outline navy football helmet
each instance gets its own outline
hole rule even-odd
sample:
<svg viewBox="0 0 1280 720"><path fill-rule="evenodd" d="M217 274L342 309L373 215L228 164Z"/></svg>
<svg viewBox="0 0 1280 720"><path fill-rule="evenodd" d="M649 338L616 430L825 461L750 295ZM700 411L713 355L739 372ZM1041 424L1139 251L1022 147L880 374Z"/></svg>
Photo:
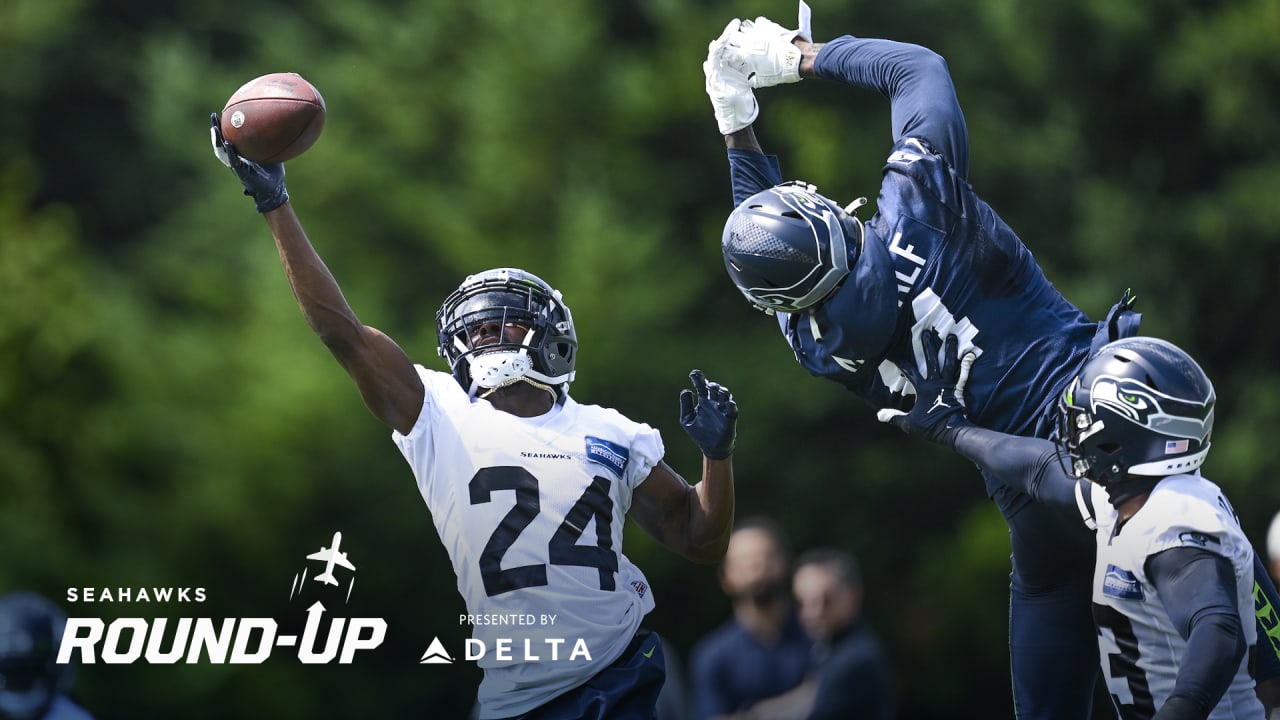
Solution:
<svg viewBox="0 0 1280 720"><path fill-rule="evenodd" d="M478 388L495 389L524 379L549 388L561 399L575 375L577 339L569 308L562 301L561 293L533 274L516 268L498 268L469 276L446 299L436 315L438 352L450 365L454 377L469 394L475 395ZM473 345L483 326L495 325L501 329L516 324L528 330L518 342L505 338L487 344Z"/></svg>
<svg viewBox="0 0 1280 720"><path fill-rule="evenodd" d="M865 199L856 202L847 210L816 192L816 186L798 181L778 185L758 193L740 203L727 220L722 235L722 250L727 271L737 287L754 306L767 312L796 312L813 306L831 294L848 274L861 249L863 238L862 224L851 212Z"/></svg>
<svg viewBox="0 0 1280 720"><path fill-rule="evenodd" d="M1132 337L1108 343L1090 358L1060 398L1056 441L1072 461L1071 474L1105 485L1114 484L1129 475L1157 477L1193 471L1202 465L1208 453L1214 417L1215 393L1210 379L1190 356L1169 342L1149 337Z"/></svg>
<svg viewBox="0 0 1280 720"><path fill-rule="evenodd" d="M0 717L13 720L30 720L44 716L58 694L65 690L70 681L69 666L55 663L66 621L65 614L45 597L31 592L19 591L0 597Z"/></svg>

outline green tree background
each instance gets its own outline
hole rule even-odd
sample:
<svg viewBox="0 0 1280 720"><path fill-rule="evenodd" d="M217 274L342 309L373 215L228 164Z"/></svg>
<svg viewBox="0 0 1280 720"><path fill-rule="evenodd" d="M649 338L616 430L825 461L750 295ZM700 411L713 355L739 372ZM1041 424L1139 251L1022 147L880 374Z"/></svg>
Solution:
<svg viewBox="0 0 1280 720"><path fill-rule="evenodd" d="M701 86L705 46L732 16L793 19L791 2L690 2L279 0L224 5L175 1L7 0L0 8L0 559L0 591L30 587L61 601L73 616L288 616L288 578L336 528L362 571L347 614L387 618L388 642L352 665L304 666L279 651L262 665L81 666L75 694L101 718L464 717L479 675L473 665L419 666L416 661L433 635L460 648L462 599L406 464L297 311L264 224L208 148L207 119L244 80L271 71L298 71L322 89L330 112L323 138L287 169L294 206L362 319L389 332L417 359L434 368L433 311L466 273L497 265L524 266L557 284L573 307L582 345L574 396L620 409L663 430L671 464L693 479L700 457L677 425L677 395L695 366L733 389L743 410L737 460L739 516L768 512L784 522L797 548L833 543L859 555L869 582L868 612L889 643L898 673L903 717L1010 717L1006 642L1008 536L973 467L942 451L907 441L846 392L806 376L768 321L740 299L722 269L717 240L730 203L723 147ZM1218 387L1218 435L1206 472L1228 490L1256 547L1280 501L1275 435L1280 427L1276 284L1280 277L1280 6L1271 1L1121 3L1094 0L844 3L813 0L817 40L848 33L923 43L948 58L971 131L973 184L1016 228L1064 295L1098 318L1127 286L1138 292L1146 332L1170 338L1198 356ZM817 80L761 92L760 138L785 166L837 198L873 195L891 138L884 99ZM659 603L649 622L683 652L729 613L712 566L689 565L630 527L626 551L647 572ZM66 603L67 588L205 587L205 604Z"/></svg>

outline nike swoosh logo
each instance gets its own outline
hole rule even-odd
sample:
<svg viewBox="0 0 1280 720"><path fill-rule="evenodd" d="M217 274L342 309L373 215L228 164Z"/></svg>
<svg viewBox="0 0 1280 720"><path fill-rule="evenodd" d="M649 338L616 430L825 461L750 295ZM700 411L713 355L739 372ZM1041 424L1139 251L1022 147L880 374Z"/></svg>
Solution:
<svg viewBox="0 0 1280 720"><path fill-rule="evenodd" d="M646 658L651 658L653 653L656 648L650 648L650 650L646 652L642 653L642 655Z"/></svg>

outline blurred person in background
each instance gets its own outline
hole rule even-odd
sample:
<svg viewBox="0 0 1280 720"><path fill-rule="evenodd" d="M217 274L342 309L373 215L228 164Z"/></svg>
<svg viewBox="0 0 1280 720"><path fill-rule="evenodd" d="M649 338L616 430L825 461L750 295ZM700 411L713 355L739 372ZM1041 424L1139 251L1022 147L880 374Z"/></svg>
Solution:
<svg viewBox="0 0 1280 720"><path fill-rule="evenodd" d="M720 569L720 585L731 603L732 617L696 643L690 655L690 681L696 720L743 718L756 703L781 695L799 686L804 679L812 644L800 624L790 597L790 551L783 531L773 519L755 515L736 524Z"/></svg>
<svg viewBox="0 0 1280 720"><path fill-rule="evenodd" d="M1268 559L1267 567L1269 576L1275 581L1280 581L1280 512L1276 512L1269 525L1266 538L1266 544Z"/></svg>
<svg viewBox="0 0 1280 720"><path fill-rule="evenodd" d="M55 663L67 617L56 605L42 595L27 591L16 591L0 597L0 720L92 720L92 716L68 696L74 676L71 665Z"/></svg>
<svg viewBox="0 0 1280 720"><path fill-rule="evenodd" d="M806 679L796 688L780 696L758 703L743 715L746 720L887 720L893 716L895 705L893 676L889 659L877 635L863 616L863 583L857 562L851 554L835 548L816 548L801 555L796 563L792 585L801 623L814 644Z"/></svg>

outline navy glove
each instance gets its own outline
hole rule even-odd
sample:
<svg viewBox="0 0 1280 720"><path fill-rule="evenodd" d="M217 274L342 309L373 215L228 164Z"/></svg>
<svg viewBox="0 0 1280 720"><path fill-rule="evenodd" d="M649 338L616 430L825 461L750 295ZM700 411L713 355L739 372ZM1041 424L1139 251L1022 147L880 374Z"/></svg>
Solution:
<svg viewBox="0 0 1280 720"><path fill-rule="evenodd" d="M289 200L285 184L285 171L283 163L275 163L262 165L242 158L231 143L225 140L220 129L220 121L217 113L211 113L211 138L215 155L223 164L229 167L244 185L244 194L253 198L258 212L263 213L278 208Z"/></svg>
<svg viewBox="0 0 1280 720"><path fill-rule="evenodd" d="M712 459L725 459L731 455L735 445L738 408L729 391L720 384L707 381L702 371L695 369L689 374L695 390L684 389L680 395L680 424L706 457Z"/></svg>
<svg viewBox="0 0 1280 720"><path fill-rule="evenodd" d="M955 334L949 335L943 344L936 331L930 330L921 336L927 374L917 385L915 402L909 412L883 408L876 414L880 421L889 423L910 435L953 448L959 428L969 425L963 399L963 391L970 367L977 356L969 352L962 358L958 356L959 339Z"/></svg>

